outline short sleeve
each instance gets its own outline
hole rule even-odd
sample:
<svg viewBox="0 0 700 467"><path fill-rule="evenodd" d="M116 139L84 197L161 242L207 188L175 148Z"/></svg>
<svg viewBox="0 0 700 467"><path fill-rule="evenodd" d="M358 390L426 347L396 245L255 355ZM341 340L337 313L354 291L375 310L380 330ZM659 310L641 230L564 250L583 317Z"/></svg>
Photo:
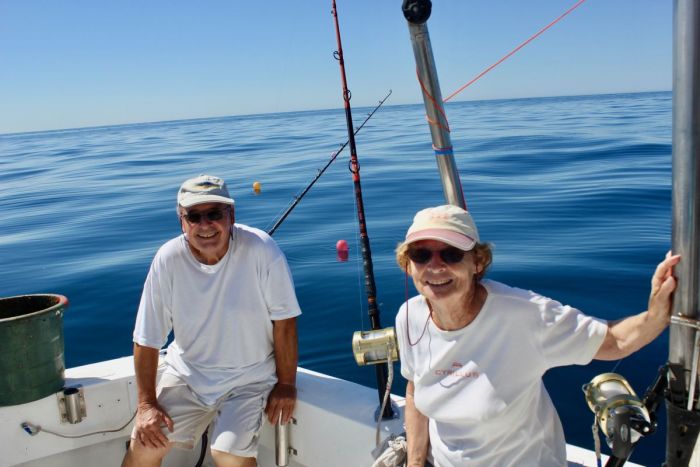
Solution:
<svg viewBox="0 0 700 467"><path fill-rule="evenodd" d="M543 297L538 298L543 326L540 336L543 355L549 368L573 364L586 365L593 359L600 347L607 332L607 322L584 314L580 310Z"/></svg>
<svg viewBox="0 0 700 467"><path fill-rule="evenodd" d="M401 373L404 378L409 381L413 381L414 377L414 369L411 349L413 348L408 344L407 333L407 322L406 318L407 314L407 305L405 302L400 308L395 320L395 327L397 336L401 366Z"/></svg>
<svg viewBox="0 0 700 467"><path fill-rule="evenodd" d="M292 275L285 257L281 251L279 251L275 245L278 253L272 261L268 265L263 288L264 295L270 316L271 321L280 320L296 317L302 313L296 297Z"/></svg>
<svg viewBox="0 0 700 467"><path fill-rule="evenodd" d="M159 349L165 345L168 336L172 328L172 323L170 301L172 296L171 283L168 279L166 271L162 264L159 251L152 263L144 285L137 314L133 337L133 342L143 346Z"/></svg>

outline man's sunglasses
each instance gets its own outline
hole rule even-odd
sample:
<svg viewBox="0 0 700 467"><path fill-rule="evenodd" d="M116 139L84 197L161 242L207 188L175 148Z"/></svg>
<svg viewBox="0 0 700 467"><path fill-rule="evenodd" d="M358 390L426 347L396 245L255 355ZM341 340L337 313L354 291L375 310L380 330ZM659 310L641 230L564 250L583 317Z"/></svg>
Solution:
<svg viewBox="0 0 700 467"><path fill-rule="evenodd" d="M430 250L426 248L409 248L407 254L411 261L418 264L427 264L432 258L434 253L438 253L443 262L450 264L455 264L461 262L466 252L455 247L450 246L440 250Z"/></svg>
<svg viewBox="0 0 700 467"><path fill-rule="evenodd" d="M200 224L205 216L209 221L213 222L221 220L224 216L226 210L222 209L212 209L204 212L195 211L186 213L182 217L186 219L190 224Z"/></svg>

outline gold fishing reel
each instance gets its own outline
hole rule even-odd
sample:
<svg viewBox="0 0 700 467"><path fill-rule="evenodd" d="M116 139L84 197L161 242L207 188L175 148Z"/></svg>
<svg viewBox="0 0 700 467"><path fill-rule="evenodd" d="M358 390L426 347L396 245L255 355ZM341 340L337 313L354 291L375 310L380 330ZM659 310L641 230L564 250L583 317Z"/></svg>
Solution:
<svg viewBox="0 0 700 467"><path fill-rule="evenodd" d="M594 378L582 388L585 394L586 402L595 415L596 421L606 438L606 442L612 450L615 457L625 459L629 456L634 445L641 437L650 433L651 429L651 424L648 410L640 400L631 386L623 376L615 373L603 373Z"/></svg>
<svg viewBox="0 0 700 467"><path fill-rule="evenodd" d="M390 327L376 330L364 331L356 331L353 335L352 344L353 354L358 365L362 366L370 364L378 364L398 360L398 344L394 328Z"/></svg>

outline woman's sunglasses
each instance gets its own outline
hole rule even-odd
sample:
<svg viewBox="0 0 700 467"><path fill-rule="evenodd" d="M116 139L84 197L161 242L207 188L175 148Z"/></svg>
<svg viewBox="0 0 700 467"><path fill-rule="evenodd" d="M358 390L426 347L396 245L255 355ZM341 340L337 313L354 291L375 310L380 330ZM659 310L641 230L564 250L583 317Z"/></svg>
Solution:
<svg viewBox="0 0 700 467"><path fill-rule="evenodd" d="M411 261L418 264L425 264L429 262L433 256L434 253L438 253L443 262L450 264L455 264L461 262L466 252L455 247L450 246L441 250L430 250L426 248L409 248L407 254Z"/></svg>
<svg viewBox="0 0 700 467"><path fill-rule="evenodd" d="M205 216L209 221L213 222L221 220L224 216L225 210L223 209L212 209L204 212L195 211L186 213L181 217L185 218L190 224L200 224Z"/></svg>

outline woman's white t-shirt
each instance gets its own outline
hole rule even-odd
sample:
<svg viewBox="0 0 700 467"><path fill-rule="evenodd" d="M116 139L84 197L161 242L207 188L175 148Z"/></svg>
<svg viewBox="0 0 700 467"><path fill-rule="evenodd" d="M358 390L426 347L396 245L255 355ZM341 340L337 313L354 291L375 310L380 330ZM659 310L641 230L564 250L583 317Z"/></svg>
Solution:
<svg viewBox="0 0 700 467"><path fill-rule="evenodd" d="M566 466L565 443L562 426L542 381L543 374L550 368L564 365L589 363L600 347L607 331L606 322L585 315L578 310L532 292L509 287L496 281L482 280L488 296L479 314L468 326L456 331L442 331L432 322L426 300L420 294L403 304L396 318L396 325L400 349L402 375L415 384L414 400L416 408L429 419L429 431L432 455L436 466L488 465L509 466Z"/></svg>

